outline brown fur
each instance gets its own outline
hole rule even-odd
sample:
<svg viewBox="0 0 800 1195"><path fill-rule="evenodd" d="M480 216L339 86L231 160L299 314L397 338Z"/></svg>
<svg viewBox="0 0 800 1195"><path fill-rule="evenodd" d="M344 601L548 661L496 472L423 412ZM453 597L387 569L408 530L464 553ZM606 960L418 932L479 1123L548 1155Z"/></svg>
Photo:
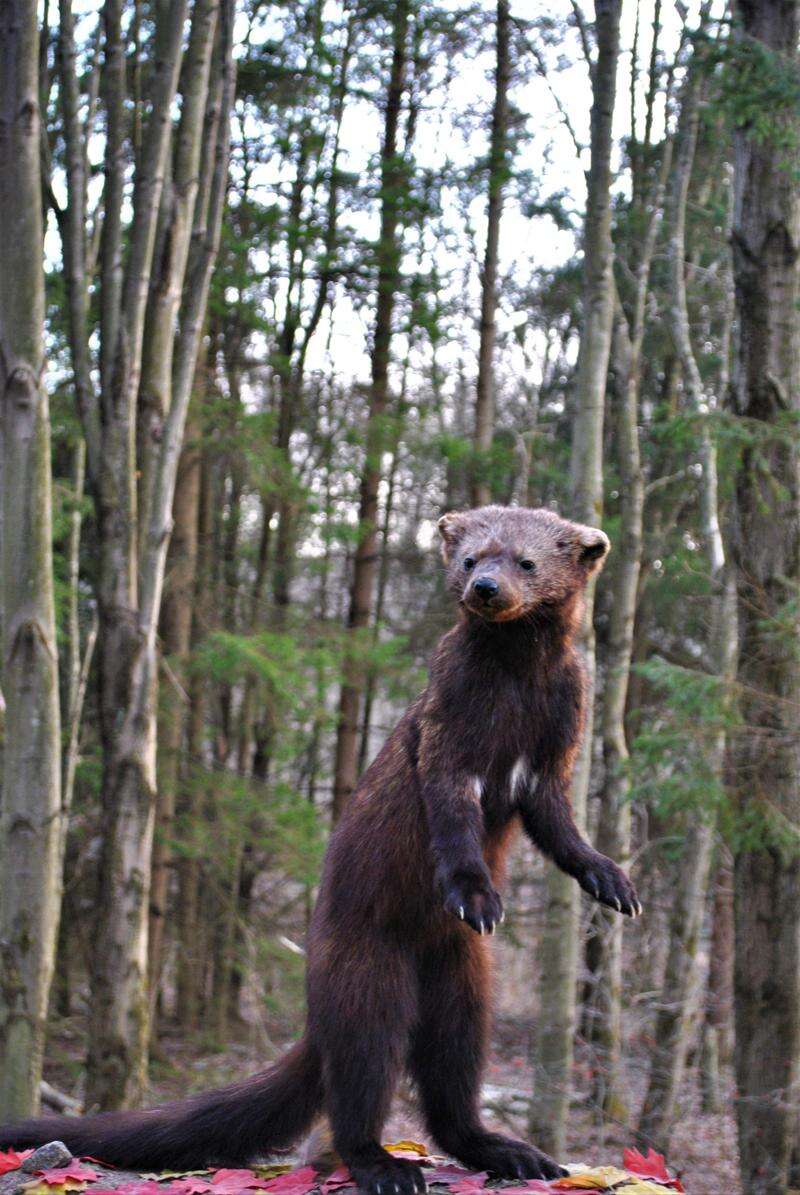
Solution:
<svg viewBox="0 0 800 1195"><path fill-rule="evenodd" d="M584 673L573 645L587 579L602 563L609 544L602 532L563 520L550 511L489 507L443 517L440 524L449 587L461 606L460 620L436 648L428 688L413 702L356 789L329 846L308 944L308 1023L305 1036L281 1064L243 1084L148 1113L121 1113L79 1121L36 1121L0 1132L0 1144L29 1145L57 1135L78 1150L123 1165L195 1165L206 1162L240 1163L292 1143L322 1109L331 1119L337 1150L368 1195L411 1195L425 1186L421 1169L382 1150L380 1137L398 1073L407 1064L416 1082L428 1128L441 1147L471 1167L507 1178L556 1176L561 1168L534 1147L487 1131L479 1119L479 1096L489 1019L489 936L502 916L501 883L507 847L520 824L536 845L596 899L631 916L641 911L633 887L621 870L582 839L571 817L568 786L583 727Z"/></svg>

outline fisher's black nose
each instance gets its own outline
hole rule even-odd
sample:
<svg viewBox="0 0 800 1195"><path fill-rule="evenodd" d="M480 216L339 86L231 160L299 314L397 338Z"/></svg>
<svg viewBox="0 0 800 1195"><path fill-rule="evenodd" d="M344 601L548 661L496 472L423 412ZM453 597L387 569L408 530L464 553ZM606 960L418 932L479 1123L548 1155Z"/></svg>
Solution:
<svg viewBox="0 0 800 1195"><path fill-rule="evenodd" d="M473 589L480 599L484 601L488 601L499 593L499 586L497 582L489 577L479 577L473 584Z"/></svg>

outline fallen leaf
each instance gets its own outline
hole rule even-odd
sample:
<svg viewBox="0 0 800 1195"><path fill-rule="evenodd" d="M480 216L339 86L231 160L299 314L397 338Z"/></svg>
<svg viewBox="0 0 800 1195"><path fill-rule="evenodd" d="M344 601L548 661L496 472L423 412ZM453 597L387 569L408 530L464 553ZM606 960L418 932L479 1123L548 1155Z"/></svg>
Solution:
<svg viewBox="0 0 800 1195"><path fill-rule="evenodd" d="M684 1191L679 1179L670 1176L663 1155L657 1153L650 1147L647 1156L642 1155L640 1151L627 1147L623 1152L623 1165L632 1173L638 1177L655 1180L671 1187L680 1192Z"/></svg>
<svg viewBox="0 0 800 1195"><path fill-rule="evenodd" d="M61 1186L70 1183L77 1183L82 1184L99 1181L102 1177L97 1171L74 1159L65 1167L38 1171L37 1176L48 1186ZM72 1186L66 1189L77 1189Z"/></svg>
<svg viewBox="0 0 800 1195"><path fill-rule="evenodd" d="M289 1164L273 1164L269 1165L255 1165L251 1168L262 1178L272 1178L292 1171L293 1167Z"/></svg>
<svg viewBox="0 0 800 1195"><path fill-rule="evenodd" d="M265 1189L268 1185L269 1180L259 1178L251 1169L230 1169L222 1168L215 1171L210 1180L212 1188L220 1195L233 1195L237 1192L252 1189Z"/></svg>
<svg viewBox="0 0 800 1195"><path fill-rule="evenodd" d="M41 1177L37 1177L23 1184L20 1189L28 1195L62 1195L67 1192L83 1192L88 1186L87 1180L83 1180L70 1178L58 1183L43 1181Z"/></svg>
<svg viewBox="0 0 800 1195"><path fill-rule="evenodd" d="M187 1176L173 1179L166 1188L161 1188L171 1195L203 1195L212 1190L209 1180L196 1176Z"/></svg>
<svg viewBox="0 0 800 1195"><path fill-rule="evenodd" d="M468 1173L466 1175L450 1185L450 1190L453 1195L475 1195L483 1190L488 1177L486 1172Z"/></svg>
<svg viewBox="0 0 800 1195"><path fill-rule="evenodd" d="M427 1184L436 1183L450 1184L469 1177L470 1172L463 1168L453 1165L441 1165L426 1173Z"/></svg>
<svg viewBox="0 0 800 1195"><path fill-rule="evenodd" d="M529 1192L546 1192L552 1194L552 1187L549 1181L537 1179L525 1180L522 1185L506 1186L501 1187L502 1195L528 1195Z"/></svg>
<svg viewBox="0 0 800 1195"><path fill-rule="evenodd" d="M152 1180L146 1180L125 1183L115 1188L109 1190L113 1191L113 1195L164 1195L167 1188ZM93 1188L92 1195L100 1195Z"/></svg>
<svg viewBox="0 0 800 1195"><path fill-rule="evenodd" d="M663 1183L637 1177L628 1182L619 1185L617 1189L621 1195L665 1195L665 1191L669 1189Z"/></svg>
<svg viewBox="0 0 800 1195"><path fill-rule="evenodd" d="M266 1181L262 1184L265 1188L276 1195L305 1195L319 1185L319 1180L316 1169L312 1166L307 1166L283 1174Z"/></svg>
<svg viewBox="0 0 800 1195"><path fill-rule="evenodd" d="M335 1190L353 1183L348 1167L341 1166L336 1169L322 1182L321 1187L322 1192L325 1193Z"/></svg>
<svg viewBox="0 0 800 1195"><path fill-rule="evenodd" d="M413 1157L428 1157L428 1151L426 1146L422 1143L404 1139L394 1143L388 1143L383 1146L386 1150L396 1156Z"/></svg>
<svg viewBox="0 0 800 1195"><path fill-rule="evenodd" d="M611 1166L593 1168L572 1174L556 1180L551 1184L554 1190L603 1190L625 1181L631 1177L627 1172Z"/></svg>
<svg viewBox="0 0 800 1195"><path fill-rule="evenodd" d="M18 1169L22 1162L33 1153L33 1149L24 1150L19 1152L12 1149L7 1151L0 1151L0 1176L12 1171Z"/></svg>
<svg viewBox="0 0 800 1195"><path fill-rule="evenodd" d="M179 1179L203 1175L210 1175L211 1171L208 1169L196 1169L194 1170L174 1171L152 1172L142 1172L140 1178L144 1180L163 1181L170 1179Z"/></svg>

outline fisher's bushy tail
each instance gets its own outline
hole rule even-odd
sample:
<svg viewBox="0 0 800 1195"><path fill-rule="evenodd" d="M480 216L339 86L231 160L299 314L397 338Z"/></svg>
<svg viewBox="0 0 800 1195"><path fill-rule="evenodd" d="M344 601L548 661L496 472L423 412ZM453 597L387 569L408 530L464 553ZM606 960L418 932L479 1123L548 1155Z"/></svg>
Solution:
<svg viewBox="0 0 800 1195"><path fill-rule="evenodd" d="M0 1149L35 1147L56 1139L63 1141L75 1156L90 1156L118 1167L133 1169L187 1169L207 1165L242 1165L274 1152L289 1148L308 1130L323 1103L321 1062L315 1048L304 1038L294 1045L283 1058L267 1070L235 1084L152 1109L103 1113L86 1117L43 1117L0 1127Z"/></svg>

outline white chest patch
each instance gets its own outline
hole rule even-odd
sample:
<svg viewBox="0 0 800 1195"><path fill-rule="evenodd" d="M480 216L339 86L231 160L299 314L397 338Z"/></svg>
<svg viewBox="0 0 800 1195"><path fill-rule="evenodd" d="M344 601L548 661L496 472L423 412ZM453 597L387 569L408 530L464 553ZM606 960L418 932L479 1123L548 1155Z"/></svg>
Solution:
<svg viewBox="0 0 800 1195"><path fill-rule="evenodd" d="M509 788L512 799L521 795L531 784L535 778L532 775L527 759L521 755L513 766L510 773Z"/></svg>
<svg viewBox="0 0 800 1195"><path fill-rule="evenodd" d="M478 776L473 776L469 782L469 790L470 794L476 802L480 803L483 795L484 785L482 778Z"/></svg>

